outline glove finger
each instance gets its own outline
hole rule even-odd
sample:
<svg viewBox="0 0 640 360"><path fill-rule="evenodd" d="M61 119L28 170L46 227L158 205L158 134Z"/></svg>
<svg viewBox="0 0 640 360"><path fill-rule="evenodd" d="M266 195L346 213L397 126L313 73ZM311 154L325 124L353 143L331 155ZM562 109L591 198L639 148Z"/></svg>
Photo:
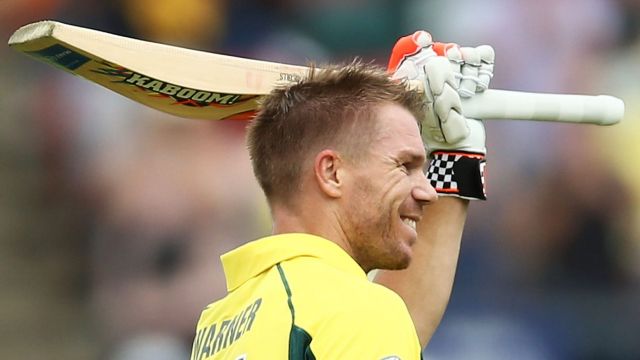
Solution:
<svg viewBox="0 0 640 360"><path fill-rule="evenodd" d="M442 120L448 114L449 110L453 109L462 114L462 109L461 100L459 95L453 87L446 85L439 96L435 98L434 106L434 110L437 116L439 116Z"/></svg>
<svg viewBox="0 0 640 360"><path fill-rule="evenodd" d="M478 85L476 90L480 92L486 90L489 86L490 81L493 76L493 72L495 56L495 51L491 46L487 45L483 45L476 48L476 49L480 56L481 62L478 72L478 76L479 80Z"/></svg>
<svg viewBox="0 0 640 360"><path fill-rule="evenodd" d="M444 142L448 144L456 144L456 145L469 136L470 130L467 124L466 120L462 114L453 109L450 109L445 121L441 122L442 131L444 138Z"/></svg>
<svg viewBox="0 0 640 360"><path fill-rule="evenodd" d="M461 115L462 109L460 97L456 91L450 86L445 86L441 95L436 98L434 104L434 111L439 120L441 130L444 138L444 142L449 143L457 142L465 138L470 133L465 118Z"/></svg>
<svg viewBox="0 0 640 360"><path fill-rule="evenodd" d="M459 46L458 44L454 43L449 43L435 42L431 45L434 51L438 56L442 56L447 57L447 52L452 48L458 48Z"/></svg>
<svg viewBox="0 0 640 360"><path fill-rule="evenodd" d="M461 67L463 63L462 54L459 47L455 46L456 47L451 47L447 49L446 53L446 57L449 59L451 71L453 72L454 76L454 83L452 86L457 90L459 89L461 77Z"/></svg>
<svg viewBox="0 0 640 360"><path fill-rule="evenodd" d="M424 48L429 46L433 44L433 40L431 35L429 32L422 30L418 30L411 35L412 41L418 46L422 48Z"/></svg>
<svg viewBox="0 0 640 360"><path fill-rule="evenodd" d="M445 143L445 139L441 126L441 121L434 111L433 97L429 96L428 97L429 100L427 104L426 115L422 123L421 129L421 133L425 144L433 142L441 143Z"/></svg>
<svg viewBox="0 0 640 360"><path fill-rule="evenodd" d="M426 101L425 116L423 119L421 126L421 132L424 140L429 138L438 142L442 142L444 138L441 132L440 125L440 121L434 110L434 98L433 94L430 90L429 83L427 79L423 75L424 85L424 92Z"/></svg>
<svg viewBox="0 0 640 360"><path fill-rule="evenodd" d="M464 63L461 68L462 78L458 91L461 97L470 97L475 94L477 85L479 81L478 76L478 71L481 64L481 58L479 53L476 48L464 47L460 49Z"/></svg>
<svg viewBox="0 0 640 360"><path fill-rule="evenodd" d="M424 60L429 57L436 55L431 48L433 42L431 36L427 31L419 30L410 35L404 36L397 40L392 50L389 60L387 69L389 73L394 73L394 78L401 78L403 77L397 74L401 67L406 67L405 64L407 60L412 60L415 65L424 65Z"/></svg>
<svg viewBox="0 0 640 360"><path fill-rule="evenodd" d="M392 74L391 78L395 80L405 79L410 80L414 80L419 79L422 75L419 67L415 64L413 60L409 59L405 59L396 69L394 73Z"/></svg>
<svg viewBox="0 0 640 360"><path fill-rule="evenodd" d="M453 72L452 72L450 63L448 59L443 57L432 57L424 68L428 85L428 87L434 95L439 96L442 92L446 84L456 88L456 80Z"/></svg>
<svg viewBox="0 0 640 360"><path fill-rule="evenodd" d="M430 119L437 121L435 123L428 121L424 121L422 129L422 137L425 144L437 143L444 144L445 142L445 138L438 121L436 116Z"/></svg>

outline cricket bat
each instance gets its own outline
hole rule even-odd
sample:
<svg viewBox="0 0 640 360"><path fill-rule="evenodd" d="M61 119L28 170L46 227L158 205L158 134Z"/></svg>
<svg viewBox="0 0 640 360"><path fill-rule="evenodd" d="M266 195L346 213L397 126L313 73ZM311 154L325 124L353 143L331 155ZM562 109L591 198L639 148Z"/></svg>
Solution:
<svg viewBox="0 0 640 360"><path fill-rule="evenodd" d="M52 21L41 21L23 26L12 35L8 43L16 50L105 87L135 101L158 110L181 117L214 120L234 119L243 120L252 118L259 105L259 99L277 86L282 86L299 80L308 73L307 67L223 55L140 40ZM534 93L491 89L462 101L462 109L465 116L478 119L504 119L550 121L610 125L619 122L624 114L624 103L620 99L605 95L596 96ZM420 88L421 82L410 85Z"/></svg>

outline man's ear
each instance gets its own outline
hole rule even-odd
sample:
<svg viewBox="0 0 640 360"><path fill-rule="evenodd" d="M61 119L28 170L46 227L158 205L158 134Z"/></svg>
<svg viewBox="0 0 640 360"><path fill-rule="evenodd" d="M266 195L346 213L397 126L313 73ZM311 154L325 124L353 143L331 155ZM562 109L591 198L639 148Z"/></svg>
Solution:
<svg viewBox="0 0 640 360"><path fill-rule="evenodd" d="M342 196L344 181L343 177L344 173L343 162L339 153L334 150L326 149L317 154L314 160L314 170L316 182L323 193L332 198L338 198Z"/></svg>

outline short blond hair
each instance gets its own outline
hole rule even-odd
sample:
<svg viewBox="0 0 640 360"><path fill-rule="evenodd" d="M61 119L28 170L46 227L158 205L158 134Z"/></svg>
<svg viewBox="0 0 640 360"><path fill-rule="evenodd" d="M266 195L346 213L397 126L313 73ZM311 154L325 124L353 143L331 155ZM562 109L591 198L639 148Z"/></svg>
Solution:
<svg viewBox="0 0 640 360"><path fill-rule="evenodd" d="M376 107L385 103L395 103L409 110L420 124L424 114L425 101L423 95L408 88L405 83L390 79L384 68L355 61L347 65L335 65L320 69L313 67L306 78L292 85L274 90L263 101L259 112L248 128L247 141L254 173L269 202L276 200L287 204L300 188L303 165L309 157L326 148L333 148L355 158L364 153L369 147L377 128L374 113Z"/></svg>

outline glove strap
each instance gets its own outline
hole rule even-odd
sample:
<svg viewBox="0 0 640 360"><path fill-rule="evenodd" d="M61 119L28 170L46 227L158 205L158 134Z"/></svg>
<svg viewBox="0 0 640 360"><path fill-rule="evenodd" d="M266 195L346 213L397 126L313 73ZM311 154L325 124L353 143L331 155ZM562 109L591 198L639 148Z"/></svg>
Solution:
<svg viewBox="0 0 640 360"><path fill-rule="evenodd" d="M431 153L432 159L428 168L426 176L439 195L448 196L455 196L466 199L473 200L486 200L486 196L484 174L486 162L484 154L458 151L453 152L447 151L435 151Z"/></svg>

